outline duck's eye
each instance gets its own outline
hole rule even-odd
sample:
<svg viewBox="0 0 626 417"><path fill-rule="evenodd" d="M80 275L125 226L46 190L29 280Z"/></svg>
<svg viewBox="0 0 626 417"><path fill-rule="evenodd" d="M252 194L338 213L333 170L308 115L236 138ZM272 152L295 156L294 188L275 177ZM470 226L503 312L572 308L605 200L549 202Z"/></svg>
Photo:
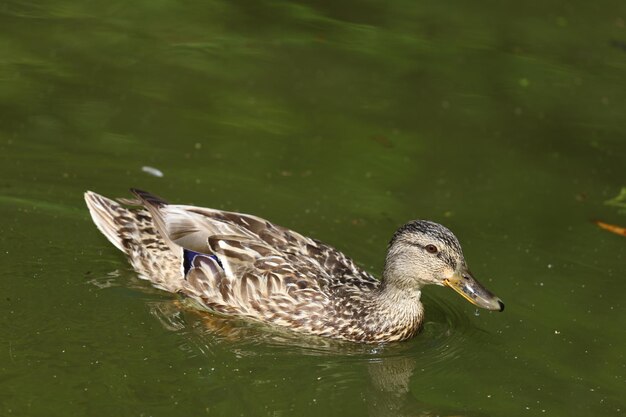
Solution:
<svg viewBox="0 0 626 417"><path fill-rule="evenodd" d="M430 245L426 245L425 248L428 253L434 254L438 252L438 248L434 245L432 244L428 244Z"/></svg>

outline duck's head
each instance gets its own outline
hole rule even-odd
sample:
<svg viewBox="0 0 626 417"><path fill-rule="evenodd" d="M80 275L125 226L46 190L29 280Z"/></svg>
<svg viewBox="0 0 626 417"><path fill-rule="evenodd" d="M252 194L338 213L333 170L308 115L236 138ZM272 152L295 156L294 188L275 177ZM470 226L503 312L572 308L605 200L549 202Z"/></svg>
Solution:
<svg viewBox="0 0 626 417"><path fill-rule="evenodd" d="M406 224L398 229L391 240L385 264L384 276L386 283L408 291L418 290L424 285L431 284L448 286L457 292L467 300L479 307L491 310L504 311L504 303L475 279L470 272L465 261L461 247L455 235L447 228L434 222L422 220L416 220Z"/></svg>

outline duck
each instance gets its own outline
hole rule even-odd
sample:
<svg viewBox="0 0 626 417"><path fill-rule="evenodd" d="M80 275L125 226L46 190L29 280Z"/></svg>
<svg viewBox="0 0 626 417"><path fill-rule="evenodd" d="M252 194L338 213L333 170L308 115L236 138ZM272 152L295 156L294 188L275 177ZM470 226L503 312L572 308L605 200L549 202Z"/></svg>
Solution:
<svg viewBox="0 0 626 417"><path fill-rule="evenodd" d="M411 339L421 330L424 319L424 307L421 301L422 289L428 285L448 286L474 305L488 310L504 311L504 303L475 279L468 268L458 238L443 225L427 220L413 220L398 228L389 242L381 280L377 279L340 251L327 244L253 215L187 205L171 204L159 197L139 189L130 189L135 198L111 199L90 191L83 194L93 222L103 235L118 249L124 253L140 278L149 281L154 287L190 298L208 313L254 321L310 335L361 343L381 344Z"/></svg>

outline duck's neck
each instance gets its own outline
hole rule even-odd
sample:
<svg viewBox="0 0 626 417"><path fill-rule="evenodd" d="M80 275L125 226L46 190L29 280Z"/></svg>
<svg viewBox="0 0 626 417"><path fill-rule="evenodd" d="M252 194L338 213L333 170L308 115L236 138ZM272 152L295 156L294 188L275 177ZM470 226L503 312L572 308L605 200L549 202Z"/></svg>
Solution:
<svg viewBox="0 0 626 417"><path fill-rule="evenodd" d="M396 286L393 280L389 281L386 276L383 280L374 300L375 306L374 310L379 322L380 327L378 330L381 335L385 335L387 341L403 340L412 337L419 329L422 321L423 313L423 307L420 300L421 294L421 290L417 288L408 289Z"/></svg>
<svg viewBox="0 0 626 417"><path fill-rule="evenodd" d="M421 309L421 289L417 288L407 289L399 287L385 280L384 279L380 286L378 298L377 296L380 307L386 310L394 310L398 312L405 311L408 313Z"/></svg>
<svg viewBox="0 0 626 417"><path fill-rule="evenodd" d="M421 303L420 301L422 285L415 278L410 268L406 268L398 257L396 252L390 251L387 256L380 288L380 294L379 298L383 304L390 307L401 308L413 311L417 305L421 309Z"/></svg>

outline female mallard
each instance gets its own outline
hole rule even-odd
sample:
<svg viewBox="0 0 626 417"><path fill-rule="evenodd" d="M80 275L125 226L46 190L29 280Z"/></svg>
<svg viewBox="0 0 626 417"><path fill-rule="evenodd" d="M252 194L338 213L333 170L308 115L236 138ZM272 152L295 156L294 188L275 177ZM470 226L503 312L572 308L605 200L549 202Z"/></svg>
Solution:
<svg viewBox="0 0 626 417"><path fill-rule="evenodd" d="M427 284L447 285L477 306L492 310L504 310L504 303L473 278L467 267L457 238L444 226L429 221L417 220L408 223L396 231L389 244L382 281L377 280L336 249L255 216L192 206L172 205L157 197L139 190L131 190L138 200L119 200L123 204L137 207L129 209L116 202L91 192L85 193L85 199L96 226L116 247L125 253L140 277L167 291L181 293L199 302L209 310L220 314L244 317L310 334L353 341L374 343L405 340L415 335L423 320L423 307L420 301L422 287Z"/></svg>

